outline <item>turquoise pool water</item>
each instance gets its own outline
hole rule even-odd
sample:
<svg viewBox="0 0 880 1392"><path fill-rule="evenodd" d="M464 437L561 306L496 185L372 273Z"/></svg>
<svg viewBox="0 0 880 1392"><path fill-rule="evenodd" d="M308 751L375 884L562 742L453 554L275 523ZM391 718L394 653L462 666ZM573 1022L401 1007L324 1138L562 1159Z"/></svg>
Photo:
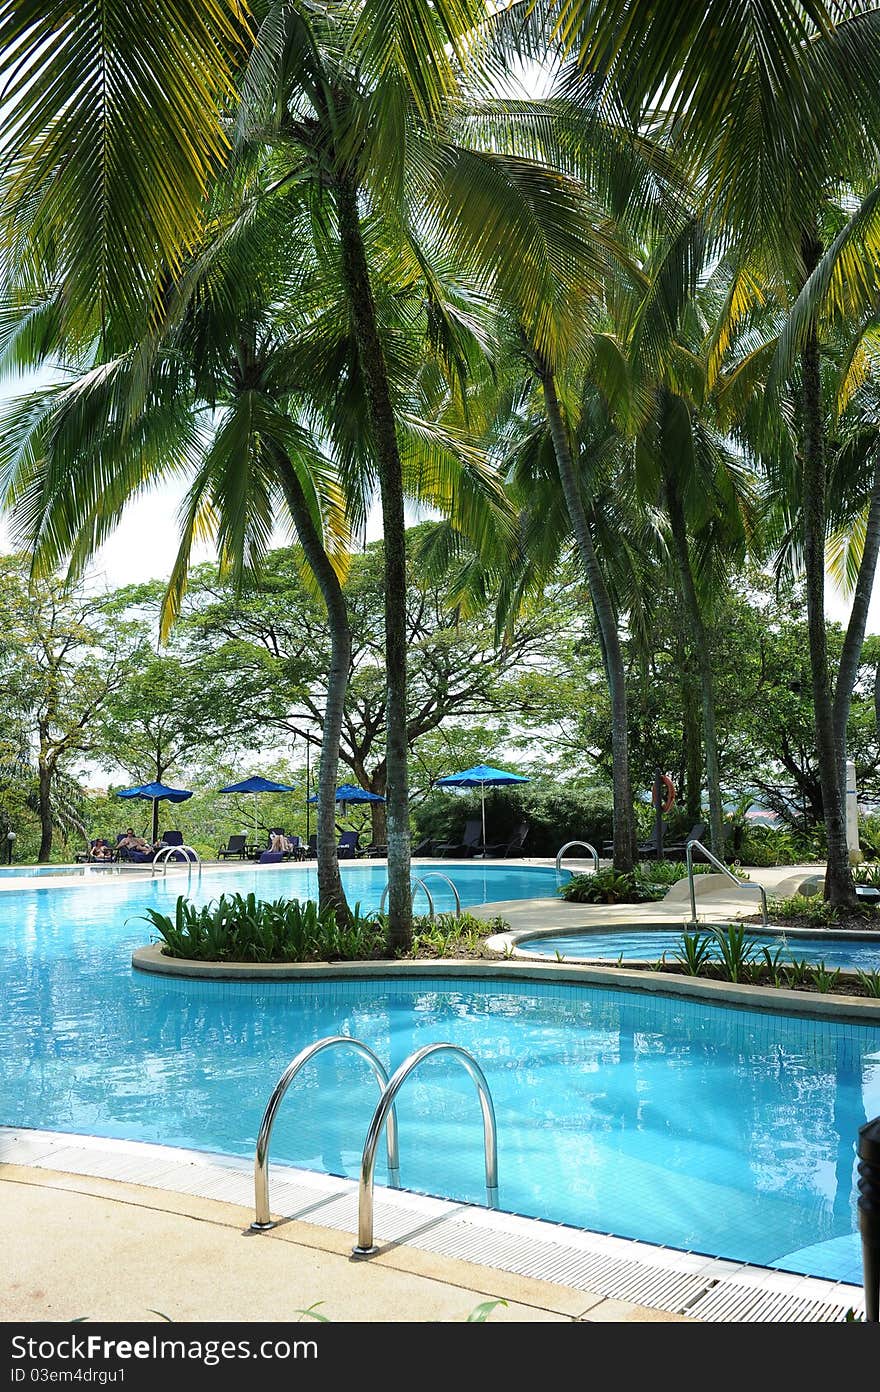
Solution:
<svg viewBox="0 0 880 1392"><path fill-rule="evenodd" d="M472 1050L486 1071L497 1109L501 1205L515 1212L702 1252L836 1277L855 1260L854 1144L859 1124L880 1112L880 1028L834 1023L560 983L439 979L216 984L160 978L131 971L130 952L150 936L138 916L146 904L171 903L181 880L2 892L0 906L4 951L0 958L0 1123L150 1141L252 1158L260 1118L275 1080L297 1050L327 1033L349 1033L367 1042L391 1069L422 1044L448 1039ZM403 1182L408 1188L482 1202L482 1126L471 1083L454 1062L432 1059L398 1098ZM358 1058L338 1050L304 1069L276 1119L272 1159L354 1177L375 1096L373 1079ZM453 876L470 903L487 890L499 898L496 867L455 867ZM271 889L264 869L203 877L203 894L251 880L281 894L284 867ZM511 873L532 892L548 878L519 867Z"/></svg>
<svg viewBox="0 0 880 1392"><path fill-rule="evenodd" d="M568 959L588 959L594 961L658 961L664 953L670 961L681 951L683 933L678 929L650 929L599 929L583 932L560 933L518 942L517 949L531 955L556 959L557 954ZM782 960L806 960L812 963L823 961L830 968L871 971L880 969L880 938L868 939L834 933L821 939L793 934L754 934L754 940L758 945L757 954L760 959L760 946L766 946L772 953L781 948ZM717 948L713 946L713 955L719 955Z"/></svg>

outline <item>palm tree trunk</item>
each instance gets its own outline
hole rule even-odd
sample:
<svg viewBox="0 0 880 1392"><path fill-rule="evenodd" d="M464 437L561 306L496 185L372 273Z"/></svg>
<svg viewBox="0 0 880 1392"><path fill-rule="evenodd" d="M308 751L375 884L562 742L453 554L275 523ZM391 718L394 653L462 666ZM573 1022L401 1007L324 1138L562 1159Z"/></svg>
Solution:
<svg viewBox="0 0 880 1392"><path fill-rule="evenodd" d="M834 691L833 708L834 735L838 753L839 780L845 809L846 785L847 727L854 688L863 647L869 608L880 550L880 451L878 451L867 518L864 547L860 563Z"/></svg>
<svg viewBox="0 0 880 1392"><path fill-rule="evenodd" d="M536 363L543 390L559 475L567 508L592 599L599 627L609 689L612 721L611 738L612 747L614 868L621 871L633 869L635 834L628 754L628 722L625 671L615 611L597 557L587 516L577 483L569 438L556 391L554 375L547 367Z"/></svg>
<svg viewBox="0 0 880 1392"><path fill-rule="evenodd" d="M838 758L828 666L825 603L826 474L818 335L813 321L801 352L803 424L804 428L802 486L804 521L804 555L807 609L817 761L824 810L827 851L825 896L832 904L855 906L857 902L848 856L844 810L838 770ZM820 260L822 247L815 235L805 231L802 240L802 256L807 277Z"/></svg>
<svg viewBox="0 0 880 1392"><path fill-rule="evenodd" d="M317 866L320 908L333 908L339 924L347 926L350 914L339 870L336 831L336 792L340 741L351 659L352 641L346 601L339 580L326 552L298 477L289 459L281 458L279 464L283 487L297 534L308 564L320 589L327 612L331 646L317 791Z"/></svg>
<svg viewBox="0 0 880 1392"><path fill-rule="evenodd" d="M395 950L406 950L412 942L408 776L407 699L406 540L402 472L386 365L380 338L357 202L357 189L353 182L344 178L337 183L339 230L342 252L342 266L368 404L369 416L374 438L382 508L384 541L386 696L386 751L387 783L386 806L389 891L389 945Z"/></svg>
<svg viewBox="0 0 880 1392"><path fill-rule="evenodd" d="M682 640L679 651L682 707L681 714L682 726L684 776L684 791L683 802L688 820L692 825L700 820L702 808L701 794L703 770L701 721L697 713L700 703L697 697L696 688L698 683L694 681L694 661L686 643Z"/></svg>
<svg viewBox="0 0 880 1392"><path fill-rule="evenodd" d="M666 489L674 551L685 611L692 638L692 649L700 677L703 739L710 825L710 847L716 856L723 857L724 845L723 811L720 784L713 678L708 638L692 573L684 511L675 480L667 476Z"/></svg>
<svg viewBox="0 0 880 1392"><path fill-rule="evenodd" d="M51 855L53 840L53 828L51 804L51 783L52 771L50 766L42 756L39 760L38 775L38 801L41 830L41 837L38 858L39 863L45 863L49 861Z"/></svg>

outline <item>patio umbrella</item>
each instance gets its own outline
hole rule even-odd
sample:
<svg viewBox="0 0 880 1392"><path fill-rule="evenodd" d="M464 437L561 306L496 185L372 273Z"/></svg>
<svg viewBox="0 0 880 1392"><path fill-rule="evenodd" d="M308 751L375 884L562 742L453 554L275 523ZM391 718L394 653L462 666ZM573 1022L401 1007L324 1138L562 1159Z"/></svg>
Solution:
<svg viewBox="0 0 880 1392"><path fill-rule="evenodd" d="M487 846L485 804L485 788L530 781L528 777L514 774L482 764L458 773L437 779L437 786L461 788L480 788L481 801L483 845Z"/></svg>
<svg viewBox="0 0 880 1392"><path fill-rule="evenodd" d="M262 793L277 792L291 792L295 790L292 786L266 779L259 775L255 775L237 783L220 788L221 793L238 793L254 795L254 837L256 842L257 832L258 804L258 795Z"/></svg>
<svg viewBox="0 0 880 1392"><path fill-rule="evenodd" d="M158 838L158 804L160 800L167 800L178 804L194 796L191 791L172 788L160 782L153 782L122 790L115 795L125 799L139 799L152 801L152 839L155 844Z"/></svg>
<svg viewBox="0 0 880 1392"><path fill-rule="evenodd" d="M384 796L373 793L358 786L347 784L338 786L335 796L335 801L342 804L355 803L385 802ZM314 804L318 802L318 797L316 793L307 799L309 803Z"/></svg>

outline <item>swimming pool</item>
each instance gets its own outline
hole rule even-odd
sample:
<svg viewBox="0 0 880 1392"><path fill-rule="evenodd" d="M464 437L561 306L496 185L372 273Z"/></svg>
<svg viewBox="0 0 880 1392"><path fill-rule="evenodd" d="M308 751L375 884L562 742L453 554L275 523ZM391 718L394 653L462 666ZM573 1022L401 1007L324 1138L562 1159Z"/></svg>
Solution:
<svg viewBox="0 0 880 1392"><path fill-rule="evenodd" d="M635 992L519 980L426 978L256 983L186 981L132 972L129 953L150 936L139 916L145 903L170 903L182 883L158 880L4 892L0 899L4 952L0 958L0 1123L149 1141L252 1158L262 1111L279 1073L300 1048L329 1033L349 1033L370 1045L391 1069L424 1043L448 1039L473 1051L487 1074L498 1116L501 1205L515 1212L707 1253L838 1277L838 1246L854 1233L854 1143L859 1124L880 1111L880 1027L752 1012ZM437 1058L413 1078L399 1098L402 1181L409 1188L482 1203L482 1130L471 1083L455 1063ZM304 1070L277 1117L272 1159L354 1177L376 1093L371 1076L355 1055L335 1050ZM466 866L452 871L465 894L498 884L490 867Z"/></svg>
<svg viewBox="0 0 880 1392"><path fill-rule="evenodd" d="M179 893L203 903L223 893L254 893L265 899L287 897L303 899L319 897L316 864L282 863L277 865L239 864L217 866L169 867L166 874L160 869L153 875L137 876L128 868L98 866L56 867L21 867L15 875L41 878L40 872L51 875L62 873L88 879L89 886L47 888L45 892L52 893L56 919L98 911L100 921L105 921L104 907L110 906L110 919L118 912L142 913L145 906L172 908ZM570 878L570 872L547 867L475 861L465 863L439 862L413 863L413 878L424 877L438 913L455 908L454 894L441 876L453 877L464 908L488 902L535 897L552 897L558 885ZM339 865L350 904L360 903L363 910L377 910L389 875L384 860ZM0 885L0 916L16 912L15 888ZM419 889L414 902L416 913L428 910L423 890ZM33 891L19 888L25 904ZM80 896L96 893L94 902Z"/></svg>
<svg viewBox="0 0 880 1392"><path fill-rule="evenodd" d="M615 961L658 961L664 954L673 961L682 948L683 929L662 928L597 928L587 931L572 931L519 940L516 944L517 950L527 954L557 960L557 954L567 960ZM803 960L813 963L824 961L829 968L870 971L880 969L880 937L870 938L840 934L835 931L821 937L773 933L753 934L760 960L760 946L766 946L772 952L780 949L784 961ZM712 956L719 956L717 947L713 945Z"/></svg>

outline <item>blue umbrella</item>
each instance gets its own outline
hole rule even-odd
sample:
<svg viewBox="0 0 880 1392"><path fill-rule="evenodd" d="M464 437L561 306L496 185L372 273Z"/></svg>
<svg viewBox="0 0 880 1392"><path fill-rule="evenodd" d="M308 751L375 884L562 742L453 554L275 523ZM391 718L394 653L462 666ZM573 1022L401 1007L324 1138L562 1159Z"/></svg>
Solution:
<svg viewBox="0 0 880 1392"><path fill-rule="evenodd" d="M385 802L385 798L355 785L343 784L338 787L335 796L335 801L342 804L353 803ZM318 798L316 794L308 798L309 803L314 804L318 802Z"/></svg>
<svg viewBox="0 0 880 1392"><path fill-rule="evenodd" d="M256 794L274 792L291 792L296 790L291 786L267 779L259 775L255 775L232 785L227 785L219 790L223 793L239 793L255 795L254 802L254 834L255 840L257 833L257 814L258 806Z"/></svg>
<svg viewBox="0 0 880 1392"><path fill-rule="evenodd" d="M158 839L158 801L163 800L178 803L185 801L194 795L191 791L172 788L160 782L153 782L119 791L116 795L125 799L140 799L152 801L152 838L154 842Z"/></svg>
<svg viewBox="0 0 880 1392"><path fill-rule="evenodd" d="M437 779L437 786L464 788L480 788L481 797L483 846L486 846L485 788L529 781L529 777L518 775L482 764L456 774Z"/></svg>

